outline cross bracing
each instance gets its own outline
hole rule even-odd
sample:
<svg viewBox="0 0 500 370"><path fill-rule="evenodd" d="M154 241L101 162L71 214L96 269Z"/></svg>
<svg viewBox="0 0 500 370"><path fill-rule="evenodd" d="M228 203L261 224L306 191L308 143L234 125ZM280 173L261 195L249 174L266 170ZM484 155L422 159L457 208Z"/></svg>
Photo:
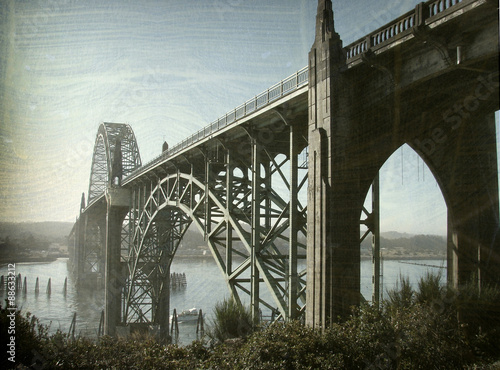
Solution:
<svg viewBox="0 0 500 370"><path fill-rule="evenodd" d="M299 317L305 308L305 250L306 218L308 227L308 324L322 328L340 315L348 314L351 306L359 303L359 217L364 212L370 219L376 212L363 209L364 198L380 167L396 148L405 143L413 145L436 175L449 208L448 277L455 285L473 276L492 280L497 270L491 256L497 258L498 242L490 242L498 217L497 198L486 204L483 189L490 189L488 194L498 194L497 168L486 168L485 163L496 163L496 150L491 143L492 112L498 109L498 51L498 19L490 15L492 2L481 0L448 1L432 0L417 5L414 9L345 48L334 31L330 1L319 1L317 39L310 54L309 67L282 81L165 152L148 164L141 166L137 146L130 129L116 124L101 124L94 151L87 207L75 229L79 236L77 247L84 245L80 236L88 217L103 217L113 213L120 224L118 256L127 270L122 289L122 325L130 322L165 325L168 320L168 269L184 233L191 224L202 234L234 298L250 302L254 317L266 310L286 319ZM459 102L476 104L454 127L443 123L443 113L455 122L459 117L442 110ZM110 183L115 152L121 154L118 184ZM478 37L442 39L439 34L454 34L456 29ZM106 235L117 228L106 219ZM87 253L91 267L96 254L91 248ZM106 248L113 249L115 240L107 237ZM417 67L423 59L430 61L426 68ZM370 232L377 229L369 219ZM307 204L304 194L307 183Z"/></svg>
<svg viewBox="0 0 500 370"><path fill-rule="evenodd" d="M157 175L149 182L143 181L133 190L134 235L128 259L130 276L127 304L130 312L145 312L144 306L157 304L155 299L161 295L153 285L159 275L151 274L159 265L162 255L170 264L184 232L191 223L202 233L231 293L236 299L250 302L255 314L276 312L283 318L298 317L305 301L305 264L299 271L297 261L305 258L305 207L290 194L303 192L308 173L296 166L298 155L301 150L298 146L292 148L294 160L290 161L290 153L283 154L276 151L276 140L270 148L260 143L248 133L242 140L252 143L251 157L238 156L234 149L225 148L220 144L213 146L190 159L184 158L176 168L167 166L157 171ZM149 286L149 294L143 289L137 290L138 281ZM161 244L159 235L168 236L169 244ZM167 232L158 235L159 225ZM167 221L164 215L167 209L171 221ZM294 129L283 125L282 130L291 131ZM267 298L260 292L267 289Z"/></svg>
<svg viewBox="0 0 500 370"><path fill-rule="evenodd" d="M89 204L102 195L109 184L113 160L113 156L115 152L115 146L118 140L120 141L122 157L121 165L122 169L121 177L125 177L142 165L141 161L138 146L133 132L130 126L126 124L110 123L101 123L99 127L95 143L89 184L88 201Z"/></svg>

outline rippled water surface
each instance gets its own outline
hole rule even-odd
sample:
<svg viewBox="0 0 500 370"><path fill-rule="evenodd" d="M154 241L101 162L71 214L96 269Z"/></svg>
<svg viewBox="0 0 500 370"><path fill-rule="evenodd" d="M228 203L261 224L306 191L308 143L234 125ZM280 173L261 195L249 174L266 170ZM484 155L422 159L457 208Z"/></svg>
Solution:
<svg viewBox="0 0 500 370"><path fill-rule="evenodd" d="M103 291L95 291L87 294L77 293L74 286L74 282L67 268L67 259L59 259L49 263L16 263L16 275L20 273L23 281L25 276L27 283L27 293L17 292L16 299L17 306L25 312L30 312L37 316L44 324L51 324L50 328L52 332L58 329L68 331L74 314L76 311L76 332L83 335L96 336L101 313L104 307ZM210 322L215 304L229 296L225 281L214 260L207 258L177 258L172 265L171 272L186 273L187 285L186 289L171 292L171 312L175 307L178 312L194 307L204 309L206 324ZM428 271L441 271L445 277L445 269L439 267L445 266L445 261L437 260L393 260L383 262L383 273L384 295L388 289L393 288L401 275L408 276L413 284ZM371 261L362 261L361 291L368 300L371 296ZM180 343L188 343L196 338L196 324L180 324ZM7 275L7 266L0 266L0 275ZM39 280L39 293L35 295L35 287L37 276ZM51 295L46 294L49 278L51 282ZM63 292L66 277L68 280L66 296ZM5 298L5 291L1 291L2 303Z"/></svg>

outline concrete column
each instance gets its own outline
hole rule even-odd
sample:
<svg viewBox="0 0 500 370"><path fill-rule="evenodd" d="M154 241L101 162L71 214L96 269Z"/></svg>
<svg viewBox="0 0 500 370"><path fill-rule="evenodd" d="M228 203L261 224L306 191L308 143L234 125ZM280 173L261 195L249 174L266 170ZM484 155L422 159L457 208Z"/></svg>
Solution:
<svg viewBox="0 0 500 370"><path fill-rule="evenodd" d="M116 327L121 321L121 297L124 281L123 272L121 268L120 258L121 246L121 231L122 223L130 207L130 194L129 190L111 186L106 191L107 208L106 219L106 237L105 256L106 260L105 269L105 306L104 335L116 336Z"/></svg>
<svg viewBox="0 0 500 370"><path fill-rule="evenodd" d="M372 303L378 305L381 297L381 261L380 238L380 192L379 175L378 173L372 184L372 215L371 213L372 221L372 268Z"/></svg>
<svg viewBox="0 0 500 370"><path fill-rule="evenodd" d="M227 149L225 163L226 161L226 205L229 215L233 210L233 173L234 169L233 166L232 153ZM233 260L232 252L233 248L232 243L232 226L229 220L230 219L226 219L226 253L225 257L226 265L226 275L229 276L232 274L232 258Z"/></svg>
<svg viewBox="0 0 500 370"><path fill-rule="evenodd" d="M159 281L152 283L158 285L157 289L158 289L160 295L158 299L158 310L154 315L155 320L160 329L160 340L163 342L170 342L169 329L170 303L170 268L176 241L173 237L173 233L169 233L166 231L174 226L170 215L167 222L157 221L157 226L159 230L157 242L159 248L162 252L160 260L161 268L158 277ZM169 235L171 238L164 238L163 235Z"/></svg>
<svg viewBox="0 0 500 370"><path fill-rule="evenodd" d="M80 286L84 277L84 261L85 241L85 237L87 222L87 215L80 212L80 216L77 221L77 227L75 239L74 262L74 266L77 285Z"/></svg>
<svg viewBox="0 0 500 370"><path fill-rule="evenodd" d="M76 276L77 285L79 285L83 277L84 269L84 259L85 237L87 221L87 215L83 213L85 206L85 197L83 192L81 200L80 214L78 219L76 223L76 229L75 242L74 257L73 266L75 270L74 272Z"/></svg>
<svg viewBox="0 0 500 370"><path fill-rule="evenodd" d="M160 340L164 342L166 341L170 341L169 332L170 292L170 263L166 263L164 266L165 270L165 276L163 280L163 288L160 290L161 294L159 300L159 309L160 313L157 320L160 328Z"/></svg>
<svg viewBox="0 0 500 370"><path fill-rule="evenodd" d="M454 143L456 148L452 179L449 183L447 189L449 196L449 259L452 263L452 268L448 268L448 280L459 286L470 283L479 284L498 284L500 280L500 243L497 158L494 113L483 115L477 114L461 127Z"/></svg>
<svg viewBox="0 0 500 370"><path fill-rule="evenodd" d="M349 119L349 83L340 71L345 64L345 59L340 38L334 29L332 2L327 0L319 0L316 24L316 37L309 56L309 169L307 245L308 262L307 269L307 304L306 321L309 326L324 328L339 317L344 317L349 314L351 306L360 304L360 287L359 218L364 197L360 198L356 169L348 159L354 145L355 126Z"/></svg>

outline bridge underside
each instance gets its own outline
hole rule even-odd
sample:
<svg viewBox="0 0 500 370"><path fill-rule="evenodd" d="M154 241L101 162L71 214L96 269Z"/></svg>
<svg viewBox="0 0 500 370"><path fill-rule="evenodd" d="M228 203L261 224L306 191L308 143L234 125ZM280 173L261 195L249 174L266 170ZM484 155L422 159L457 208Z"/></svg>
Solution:
<svg viewBox="0 0 500 370"><path fill-rule="evenodd" d="M300 273L299 260L305 260L305 196L300 202L299 195L307 178L304 155L299 159L307 144L305 128L306 117L277 107L248 124L239 125L240 134L235 140L234 131L230 140L222 136L174 158L152 170L147 183L143 180L133 188L133 236L130 260L138 266L130 270L131 285L140 276L146 277L149 285L137 294L146 295L154 308L160 304L155 301L164 293L154 294L155 276L152 280L144 270L148 268L148 262L141 263L148 256L156 256L151 266L157 266L165 249L159 229L170 230L172 243L168 255L164 259L167 271L184 232L192 222L204 237L208 246L225 279L232 296L239 301L247 295L254 316L275 314L285 318L298 317L305 302L305 271ZM173 214L178 214L179 231L173 233L174 228L165 224L164 214L171 220ZM126 305L132 309L138 302L129 290ZM154 314L150 319L155 322ZM264 289L268 294L260 293ZM300 306L300 296L303 302Z"/></svg>
<svg viewBox="0 0 500 370"><path fill-rule="evenodd" d="M353 202L358 210L376 173L395 150L405 143L411 146L424 160L437 180L449 211L449 224L452 247L448 268L449 279L457 285L468 282L474 273L478 279L481 269L484 273L482 278L494 281L498 278L494 273L487 273L490 267L498 265L499 260L492 260L499 252L496 237L498 225L498 190L495 112L499 109L498 80L498 58L492 58L463 68L452 68L446 73L389 94L382 100L373 99L373 96L357 95L359 106L350 117L358 129L356 138L342 138L345 148L345 164L341 164L342 172L333 170L339 177L346 176L340 182L339 196L337 201L346 199L347 194L355 198ZM359 191L353 194L353 188Z"/></svg>
<svg viewBox="0 0 500 370"><path fill-rule="evenodd" d="M432 13L433 1L418 5L414 12L373 33L347 53L334 29L331 2L319 0L317 36L309 57L309 86L301 85L299 75L273 88L224 118L201 131L200 135L142 168L134 136L128 125L104 124L99 130L93 159L89 206L82 200L82 210L75 228L74 268L79 277L99 276L106 287L106 333L113 335L118 325L158 326L162 338L168 335L170 265L188 227L195 226L204 237L233 297L250 304L254 318L270 315L287 320L300 317L306 310L306 322L320 328L350 313L352 305L360 304L360 220L366 195L384 162L403 144L408 144L421 156L436 178L448 208L448 280L456 286L474 281L481 284L498 283L500 262L498 182L495 122L494 115L499 108L498 59L498 19L490 2L477 0L455 2L446 10ZM407 29L375 45L375 41L404 25ZM288 84L297 87L282 94Z"/></svg>

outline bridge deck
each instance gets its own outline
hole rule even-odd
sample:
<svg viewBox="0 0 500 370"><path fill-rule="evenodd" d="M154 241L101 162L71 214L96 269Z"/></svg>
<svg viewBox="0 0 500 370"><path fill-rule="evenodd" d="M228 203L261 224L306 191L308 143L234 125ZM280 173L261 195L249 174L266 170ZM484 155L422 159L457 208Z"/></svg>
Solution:
<svg viewBox="0 0 500 370"><path fill-rule="evenodd" d="M380 55L404 43L414 40L417 36L416 28L432 29L458 17L467 12L488 3L488 0L432 0L417 5L414 9L404 14L343 48L346 59L345 69L349 70L365 64L369 55L371 61L373 55ZM308 95L309 70L307 66L272 86L214 121L142 166L138 168L123 179L122 185L126 186L148 172L178 155L187 151L208 140L212 139L271 108L276 105L281 104L300 95ZM85 207L85 212L95 204L102 203L104 196L104 191L101 196L97 196Z"/></svg>

